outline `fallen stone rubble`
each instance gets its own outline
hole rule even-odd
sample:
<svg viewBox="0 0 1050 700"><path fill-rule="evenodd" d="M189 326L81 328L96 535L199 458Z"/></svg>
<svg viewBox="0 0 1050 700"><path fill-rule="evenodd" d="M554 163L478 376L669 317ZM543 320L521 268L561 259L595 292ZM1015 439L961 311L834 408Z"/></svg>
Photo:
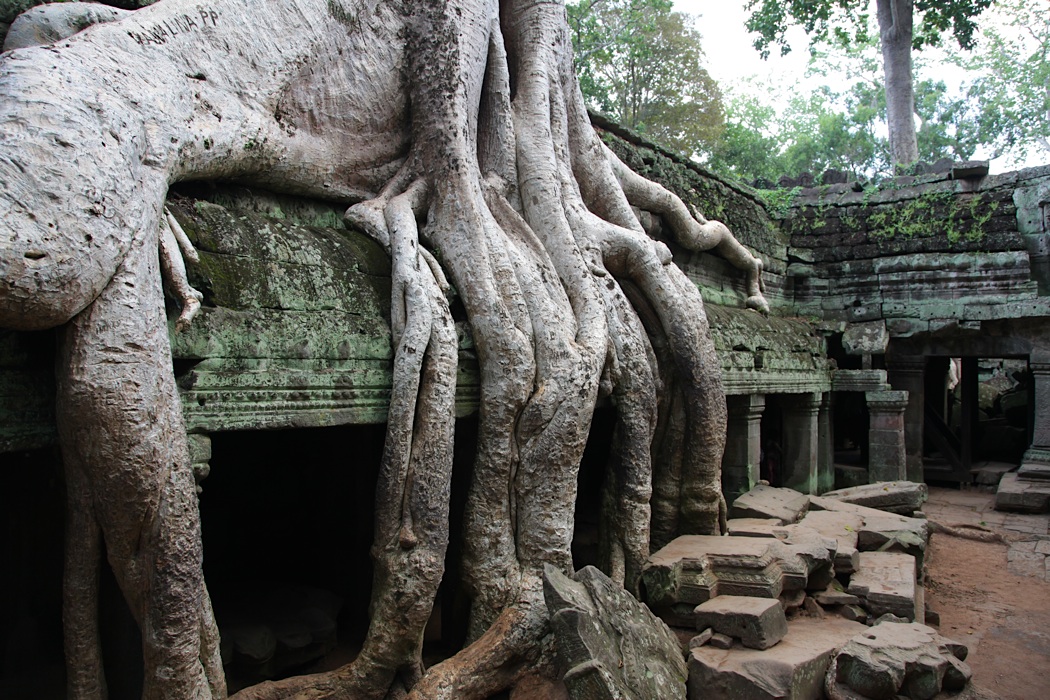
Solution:
<svg viewBox="0 0 1050 700"><path fill-rule="evenodd" d="M966 647L941 637L923 622L937 618L925 610L923 587L924 556L930 535L929 523L917 512L925 498L925 486L890 481L815 498L786 489L760 486L737 499L730 510L729 537L684 536L651 555L642 573L642 594L651 609L688 641L688 700L717 698L813 700L826 697L847 700L950 697L968 687L970 673L965 661Z"/></svg>

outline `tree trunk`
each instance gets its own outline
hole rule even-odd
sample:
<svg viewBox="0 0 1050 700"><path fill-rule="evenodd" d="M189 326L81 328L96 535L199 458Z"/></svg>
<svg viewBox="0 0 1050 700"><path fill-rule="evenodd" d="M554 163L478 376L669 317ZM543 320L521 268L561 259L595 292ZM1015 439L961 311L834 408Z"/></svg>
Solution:
<svg viewBox="0 0 1050 700"><path fill-rule="evenodd" d="M240 697L381 698L411 691L411 697L485 698L528 674L553 673L553 650L541 587L545 564L571 571L577 475L600 385L617 399L619 418L605 501L603 551L609 573L632 588L650 549L650 520L663 541L680 533L719 533L725 528L719 475L726 419L720 372L698 289L672 262L668 247L645 236L632 205L658 213L687 249L718 251L748 274L749 306L764 310L760 263L722 226L690 211L676 196L631 172L608 151L591 128L574 75L563 4L558 0L215 0L206 9L186 0L168 0L63 42L59 48L12 51L0 57L0 245L0 323L27 329L67 323L60 367L61 439L70 477L69 600L66 623L71 698L100 698L103 690L92 584L100 536L142 630L149 697L218 698L224 694L212 613L202 574L199 524L178 399L171 374L160 286L162 276L187 304L195 303L162 209L166 187L183 178L227 178L346 203L348 220L381 242L392 258L393 397L377 492L371 625L359 657L339 671L256 686ZM448 305L449 274L470 321L482 377L478 446L464 523L464 581L473 598L470 646L430 670L421 663L422 634L444 571L453 440L456 340Z"/></svg>
<svg viewBox="0 0 1050 700"><path fill-rule="evenodd" d="M877 0L877 10L883 59L887 108L887 118L891 155L895 168L899 170L907 168L918 160L917 139L914 119L915 109L911 57L913 33L913 0Z"/></svg>

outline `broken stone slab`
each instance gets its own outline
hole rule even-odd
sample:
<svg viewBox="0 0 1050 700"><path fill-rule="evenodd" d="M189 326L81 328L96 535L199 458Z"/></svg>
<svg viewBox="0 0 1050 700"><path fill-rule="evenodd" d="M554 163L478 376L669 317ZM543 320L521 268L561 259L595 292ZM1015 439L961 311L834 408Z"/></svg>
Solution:
<svg viewBox="0 0 1050 700"><path fill-rule="evenodd" d="M761 518L732 518L727 521L727 535L732 536L759 537L774 537L774 528L784 526L779 519Z"/></svg>
<svg viewBox="0 0 1050 700"><path fill-rule="evenodd" d="M851 638L868 628L863 625L839 618L829 618L823 621L809 618L800 618L789 623L787 633L780 643L764 651L737 647L723 651L709 645L692 649L689 656L688 700L707 700L711 698L738 698L742 700L815 700L822 698L825 673L836 651Z"/></svg>
<svg viewBox="0 0 1050 700"><path fill-rule="evenodd" d="M760 598L745 596L719 596L701 604L695 608L695 623L698 630L710 629L717 633L724 634L739 640L743 646L755 649L767 649L778 643L787 632L787 620L778 599Z"/></svg>
<svg viewBox="0 0 1050 700"><path fill-rule="evenodd" d="M685 699L686 667L678 640L665 624L630 594L594 567L584 567L572 579L548 564L544 569L544 598L550 615L559 655L567 670L563 680L571 697L578 700L646 700L650 698Z"/></svg>
<svg viewBox="0 0 1050 700"><path fill-rule="evenodd" d="M917 583L915 557L899 552L860 552L860 567L851 577L847 592L860 598L872 618L887 613L912 621L923 618L924 602L921 586Z"/></svg>
<svg viewBox="0 0 1050 700"><path fill-rule="evenodd" d="M832 581L824 591L814 593L812 597L822 606L843 605L858 605L861 601L857 596L847 592L843 589L841 584L837 581Z"/></svg>
<svg viewBox="0 0 1050 700"><path fill-rule="evenodd" d="M928 498L928 489L925 483L905 481L882 481L823 493L822 497L903 515L910 515L921 508Z"/></svg>
<svg viewBox="0 0 1050 700"><path fill-rule="evenodd" d="M797 522L809 508L809 497L793 489L773 487L759 484L750 491L740 496L733 502L730 514L730 518L766 518L779 520L781 524L789 524Z"/></svg>
<svg viewBox="0 0 1050 700"><path fill-rule="evenodd" d="M825 536L813 529L799 524L792 524L773 529L774 536L789 546L808 566L806 590L823 590L834 579L835 573L834 563L837 553L838 541L834 538Z"/></svg>
<svg viewBox="0 0 1050 700"><path fill-rule="evenodd" d="M692 626L695 606L720 595L753 596L763 598L777 598L785 591L806 589L810 565L791 546L776 538L686 535L677 538L649 557L641 572L645 601L658 615L670 624L681 626Z"/></svg>
<svg viewBox="0 0 1050 700"><path fill-rule="evenodd" d="M1020 479L1017 473L1007 473L1002 476L996 492L995 505L995 510L1031 513L1042 513L1050 511L1050 483L1039 481L1031 481Z"/></svg>
<svg viewBox="0 0 1050 700"><path fill-rule="evenodd" d="M833 565L838 555L838 540L833 536L828 536L814 529L801 524L781 525L777 519L742 518L728 520L728 535L733 536L758 537L774 537L790 545L807 563L809 571L807 585L807 589L820 590L832 579L838 568Z"/></svg>
<svg viewBox="0 0 1050 700"><path fill-rule="evenodd" d="M838 542L834 562L835 572L849 574L856 570L858 559L858 537L864 523L863 517L855 513L820 510L822 511L810 510L800 522L802 526L811 528L826 537L832 537Z"/></svg>
<svg viewBox="0 0 1050 700"><path fill-rule="evenodd" d="M848 641L835 656L826 673L825 688L829 698L846 700L903 697L918 700L930 700L943 690L954 693L963 690L972 675L969 666L964 663L967 653L965 646L945 638L924 624L884 622L878 624Z"/></svg>
<svg viewBox="0 0 1050 700"><path fill-rule="evenodd" d="M815 510L854 514L860 516L864 521L858 532L857 546L860 551L888 550L903 551L917 558L920 573L923 568L925 551L930 537L930 526L928 520L894 514L872 508L821 497L811 497L811 505Z"/></svg>

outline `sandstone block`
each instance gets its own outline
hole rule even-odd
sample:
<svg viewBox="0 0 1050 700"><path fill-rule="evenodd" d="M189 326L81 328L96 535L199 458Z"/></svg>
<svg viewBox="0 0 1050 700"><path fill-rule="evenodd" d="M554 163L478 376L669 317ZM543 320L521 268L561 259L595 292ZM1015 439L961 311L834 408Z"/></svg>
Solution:
<svg viewBox="0 0 1050 700"><path fill-rule="evenodd" d="M872 508L821 497L811 497L811 505L815 510L854 514L861 517L864 522L857 532L857 546L860 551L868 551L889 549L905 552L916 557L921 572L924 554L930 535L930 524L924 519L904 516L890 513Z"/></svg>
<svg viewBox="0 0 1050 700"><path fill-rule="evenodd" d="M858 535L863 526L864 520L862 516L854 513L810 510L800 522L802 526L811 528L826 537L832 537L838 542L834 562L835 573L851 573L856 570L858 559Z"/></svg>
<svg viewBox="0 0 1050 700"><path fill-rule="evenodd" d="M874 618L887 613L909 620L923 619L924 604L921 588L917 583L915 558L910 555L898 552L861 552L860 557L860 567L851 577L847 592L861 598L864 606Z"/></svg>
<svg viewBox="0 0 1050 700"><path fill-rule="evenodd" d="M839 605L855 605L860 603L860 599L856 596L845 591L837 581L832 581L824 591L813 594L813 598L820 604L824 606Z"/></svg>
<svg viewBox="0 0 1050 700"><path fill-rule="evenodd" d="M735 500L730 511L730 518L770 518L779 520L783 525L797 522L809 508L809 497L791 489L759 485Z"/></svg>
<svg viewBox="0 0 1050 700"><path fill-rule="evenodd" d="M996 510L1032 513L1050 512L1050 486L1045 481L1029 481L1020 479L1016 473L1007 473L1002 476L996 494L995 506Z"/></svg>
<svg viewBox="0 0 1050 700"><path fill-rule="evenodd" d="M697 630L703 630L709 628L715 631L740 640L744 647L756 649L767 649L780 641L787 632L787 623L783 609L777 599L742 596L719 596L699 605L694 610Z"/></svg>
<svg viewBox="0 0 1050 700"><path fill-rule="evenodd" d="M785 591L805 589L810 566L790 546L775 538L686 535L677 538L650 557L643 568L642 579L645 600L654 611L670 624L692 627L694 607L719 595L751 596L765 598L777 598Z"/></svg>
<svg viewBox="0 0 1050 700"><path fill-rule="evenodd" d="M926 484L907 481L883 481L823 493L823 497L903 515L911 515L914 511L919 510L928 497L928 489Z"/></svg>
<svg viewBox="0 0 1050 700"><path fill-rule="evenodd" d="M592 700L645 700L652 698L685 699L686 667L678 640L665 624L627 592L594 567L585 567L570 578L548 564L544 571L544 598L550 615L559 655L568 669L563 680L572 698Z"/></svg>
<svg viewBox="0 0 1050 700"><path fill-rule="evenodd" d="M922 624L884 622L851 639L836 655L829 667L826 677L826 690L830 698L881 698L904 697L916 700L930 700L943 690L953 692L963 690L972 673L964 660L968 651L965 646L942 637L933 629Z"/></svg>
<svg viewBox="0 0 1050 700"><path fill-rule="evenodd" d="M823 620L799 619L789 623L787 634L780 643L764 651L737 647L727 650L720 650L709 645L693 649L689 657L688 700L707 700L714 698L749 700L815 700L822 698L825 673L835 652L851 638L867 629L864 625L837 618Z"/></svg>
<svg viewBox="0 0 1050 700"><path fill-rule="evenodd" d="M773 528L782 527L780 519L759 518L732 518L727 521L727 534L731 536L774 537Z"/></svg>

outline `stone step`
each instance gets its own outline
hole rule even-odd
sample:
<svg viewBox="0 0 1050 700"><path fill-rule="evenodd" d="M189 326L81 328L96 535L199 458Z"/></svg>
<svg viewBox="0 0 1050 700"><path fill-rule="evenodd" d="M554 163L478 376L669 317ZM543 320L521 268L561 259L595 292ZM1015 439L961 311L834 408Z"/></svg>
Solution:
<svg viewBox="0 0 1050 700"><path fill-rule="evenodd" d="M1041 513L1050 512L1050 483L1035 481L1022 480L1016 472L1003 475L996 492L995 505L995 510L1029 513Z"/></svg>

